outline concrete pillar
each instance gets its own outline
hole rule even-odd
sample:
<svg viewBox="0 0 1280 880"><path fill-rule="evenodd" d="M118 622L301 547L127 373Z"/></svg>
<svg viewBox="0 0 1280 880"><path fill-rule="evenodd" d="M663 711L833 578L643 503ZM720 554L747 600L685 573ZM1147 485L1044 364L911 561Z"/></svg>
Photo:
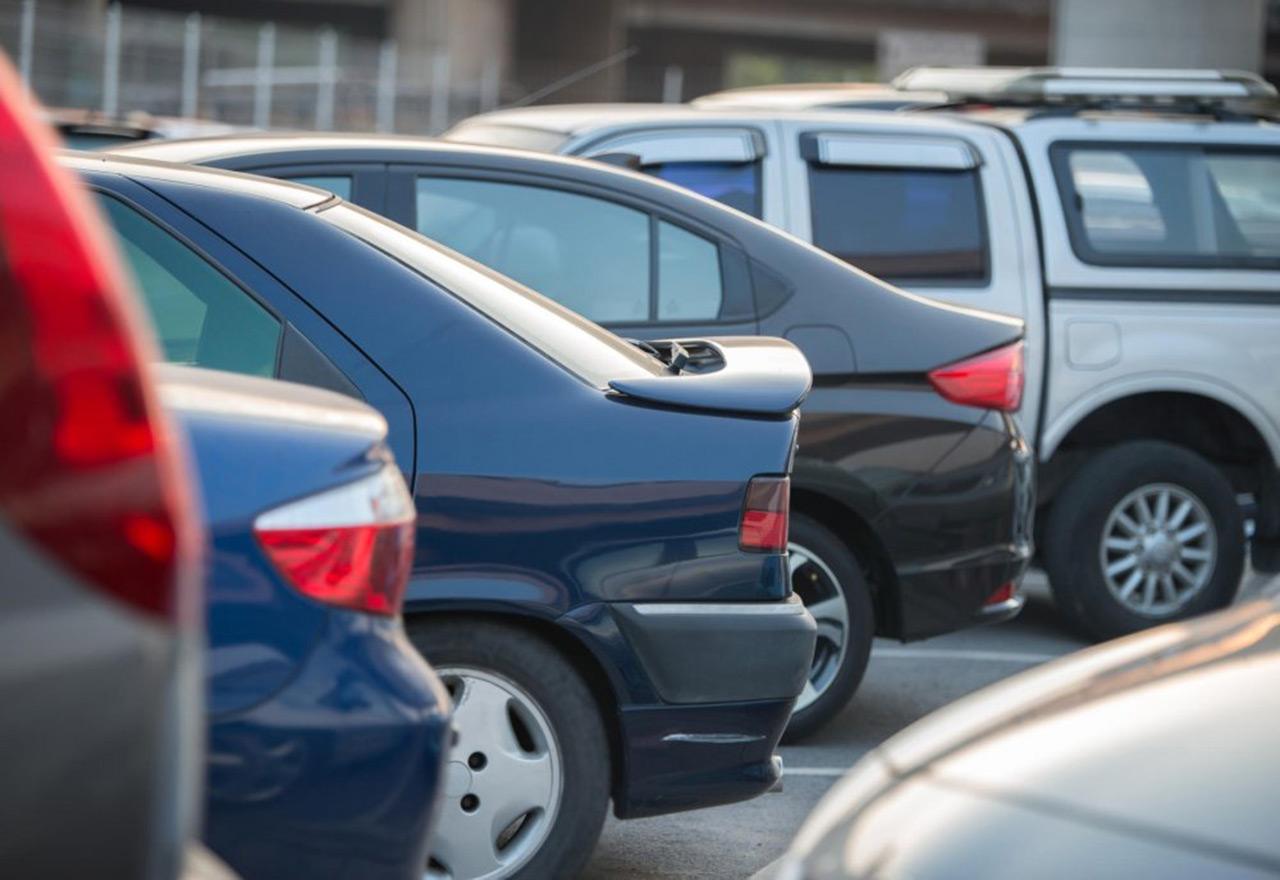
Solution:
<svg viewBox="0 0 1280 880"><path fill-rule="evenodd" d="M582 71L618 55L626 46L626 27L615 0L517 0L515 12L515 32L513 37L515 77L525 93L535 92L568 77L573 80L545 98L548 103L618 100L622 95L626 69L622 63L616 63L580 79L575 76Z"/></svg>
<svg viewBox="0 0 1280 880"><path fill-rule="evenodd" d="M1262 69L1266 14L1265 0L1082 0L1056 0L1053 27L1053 62L1060 65L1177 68L1227 68L1258 72Z"/></svg>
<svg viewBox="0 0 1280 880"><path fill-rule="evenodd" d="M450 57L450 78L456 84L479 84L494 64L498 65L499 80L505 75L510 56L511 9L509 0L395 0L391 8L388 38L396 42L401 83L429 83L433 73L433 55L448 50Z"/></svg>

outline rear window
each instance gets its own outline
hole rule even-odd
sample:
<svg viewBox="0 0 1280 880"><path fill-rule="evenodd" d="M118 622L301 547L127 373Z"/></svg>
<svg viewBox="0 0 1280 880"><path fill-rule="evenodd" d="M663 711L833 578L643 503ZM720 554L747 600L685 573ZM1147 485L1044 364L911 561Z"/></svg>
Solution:
<svg viewBox="0 0 1280 880"><path fill-rule="evenodd" d="M690 162L673 162L651 165L644 168L646 173L695 192L758 218L762 217L762 207L759 162L726 162L694 161Z"/></svg>
<svg viewBox="0 0 1280 880"><path fill-rule="evenodd" d="M662 363L635 346L551 300L466 257L368 211L344 202L318 212L320 217L383 252L437 284L555 362L594 386L604 388L613 379L660 375L665 371Z"/></svg>
<svg viewBox="0 0 1280 880"><path fill-rule="evenodd" d="M874 276L899 281L950 282L974 283L985 281L988 275L987 243L977 171L953 170L863 168L811 164L809 174L813 243Z"/></svg>
<svg viewBox="0 0 1280 880"><path fill-rule="evenodd" d="M1225 268L1280 268L1280 152L1179 145L1118 145L1113 144L1054 145L1051 154L1073 250L1085 262L1102 265Z"/></svg>

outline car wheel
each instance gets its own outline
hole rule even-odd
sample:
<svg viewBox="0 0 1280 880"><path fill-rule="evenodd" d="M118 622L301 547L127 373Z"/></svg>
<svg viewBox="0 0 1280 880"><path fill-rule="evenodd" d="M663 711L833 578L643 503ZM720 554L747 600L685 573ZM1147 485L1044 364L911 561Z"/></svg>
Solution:
<svg viewBox="0 0 1280 880"><path fill-rule="evenodd" d="M442 779L443 790L425 878L457 880L562 877L576 876L592 853L601 831L610 793L610 758L607 736L598 705L584 681L557 651L537 637L518 628L482 621L438 620L409 620L410 639L433 666L453 698L455 735Z"/></svg>
<svg viewBox="0 0 1280 880"><path fill-rule="evenodd" d="M845 544L815 520L800 514L791 516L788 559L792 588L816 620L817 632L813 659L806 684L796 703L783 740L792 743L817 731L843 708L856 690L867 667L874 630L874 612L866 580L856 559Z"/></svg>
<svg viewBox="0 0 1280 880"><path fill-rule="evenodd" d="M1045 533L1045 558L1053 594L1060 611L1079 629L1097 639L1106 639L1225 607L1234 598L1241 578L1246 547L1241 511L1232 487L1217 468L1190 450L1163 442L1139 441L1107 449L1084 464L1054 502Z"/></svg>

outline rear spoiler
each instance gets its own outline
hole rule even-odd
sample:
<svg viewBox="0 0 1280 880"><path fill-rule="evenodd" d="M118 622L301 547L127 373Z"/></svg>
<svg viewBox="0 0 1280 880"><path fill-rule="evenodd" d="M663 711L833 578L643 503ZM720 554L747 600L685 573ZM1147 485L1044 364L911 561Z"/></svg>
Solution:
<svg viewBox="0 0 1280 880"><path fill-rule="evenodd" d="M693 409L785 417L799 407L811 388L812 374L805 356L791 343L782 339L766 337L724 337L712 339L686 339L638 343L668 363L667 375L611 380L609 385L612 390L627 397L652 403Z"/></svg>

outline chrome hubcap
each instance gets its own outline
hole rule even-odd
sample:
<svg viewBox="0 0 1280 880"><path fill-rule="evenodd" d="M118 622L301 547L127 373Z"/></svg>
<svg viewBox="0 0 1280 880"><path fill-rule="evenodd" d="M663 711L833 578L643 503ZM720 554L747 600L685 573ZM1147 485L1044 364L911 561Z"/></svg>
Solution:
<svg viewBox="0 0 1280 880"><path fill-rule="evenodd" d="M1180 486L1162 483L1143 486L1128 494L1113 509L1103 529L1100 561L1108 589L1122 605L1143 615L1160 617L1174 614L1205 588L1214 571L1217 549L1216 531L1208 511L1198 498Z"/></svg>
<svg viewBox="0 0 1280 880"><path fill-rule="evenodd" d="M800 711L810 705L830 687L838 673L846 653L849 628L848 610L840 583L828 565L813 552L795 543L789 543L788 548L788 560L792 588L817 622L817 637L809 677L795 705L795 711Z"/></svg>
<svg viewBox="0 0 1280 880"><path fill-rule="evenodd" d="M425 877L453 880L494 880L514 874L537 852L548 836L558 812L563 786L560 749L545 713L526 692L510 680L486 670L455 666L436 669L454 701L453 725L457 734L442 779L444 798L431 846L431 858Z"/></svg>

